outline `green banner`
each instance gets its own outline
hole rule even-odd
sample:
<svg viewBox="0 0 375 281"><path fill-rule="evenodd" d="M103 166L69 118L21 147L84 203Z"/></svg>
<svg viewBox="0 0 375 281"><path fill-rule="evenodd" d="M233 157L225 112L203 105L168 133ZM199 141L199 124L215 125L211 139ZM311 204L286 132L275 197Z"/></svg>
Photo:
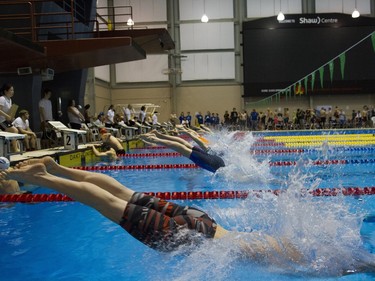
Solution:
<svg viewBox="0 0 375 281"><path fill-rule="evenodd" d="M331 83L333 80L333 75L334 69L334 65L333 61L330 61L329 64L330 77Z"/></svg>
<svg viewBox="0 0 375 281"><path fill-rule="evenodd" d="M341 54L339 58L340 60L341 76L343 80L344 78L345 67L346 59L346 54L344 53L342 54Z"/></svg>
<svg viewBox="0 0 375 281"><path fill-rule="evenodd" d="M321 87L322 88L323 88L323 84L324 70L324 66L320 67L322 68L319 68L320 79Z"/></svg>
<svg viewBox="0 0 375 281"><path fill-rule="evenodd" d="M311 89L313 92L315 81L315 72L311 73Z"/></svg>

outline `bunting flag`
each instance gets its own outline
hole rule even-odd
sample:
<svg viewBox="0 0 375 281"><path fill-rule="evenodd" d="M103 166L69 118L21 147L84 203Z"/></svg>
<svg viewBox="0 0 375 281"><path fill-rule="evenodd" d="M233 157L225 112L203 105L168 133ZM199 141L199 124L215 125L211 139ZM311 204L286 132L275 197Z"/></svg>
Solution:
<svg viewBox="0 0 375 281"><path fill-rule="evenodd" d="M311 75L311 90L313 91L314 90L315 78L315 72L312 72Z"/></svg>
<svg viewBox="0 0 375 281"><path fill-rule="evenodd" d="M345 64L346 62L346 54L344 53L339 56L340 61L341 75L342 79L344 79Z"/></svg>
<svg viewBox="0 0 375 281"><path fill-rule="evenodd" d="M321 88L323 88L323 83L324 71L324 67L323 65L320 69L319 67L320 80L321 84Z"/></svg>
<svg viewBox="0 0 375 281"><path fill-rule="evenodd" d="M300 95L300 96L304 94L305 93L305 89L302 87L301 80L299 82L295 84L295 95Z"/></svg>
<svg viewBox="0 0 375 281"><path fill-rule="evenodd" d="M304 85L305 93L307 96L307 92L308 84L307 86L308 82L308 77L307 75L304 79Z"/></svg>
<svg viewBox="0 0 375 281"><path fill-rule="evenodd" d="M333 78L334 65L333 61L330 61L329 64L330 78L332 84Z"/></svg>
<svg viewBox="0 0 375 281"><path fill-rule="evenodd" d="M375 32L371 33L350 48L342 53L331 61L324 65L319 68L303 78L302 77L304 85L305 86L301 86L302 80L299 81L291 85L287 88L281 91L280 91L273 95L256 102L250 103L249 104L263 105L266 104L272 104L273 101L280 102L281 98L281 95L285 95L287 101L292 98L292 93L294 98L298 95L307 94L308 84L309 75L311 75L311 91L314 91L316 75L316 72L319 71L321 88L325 87L324 86L324 75L325 67L328 63L330 74L331 83L333 81L334 67L334 60L339 58L341 75L343 80L345 75L346 59L346 53L360 43L365 40L371 37L372 45L374 53L375 51Z"/></svg>

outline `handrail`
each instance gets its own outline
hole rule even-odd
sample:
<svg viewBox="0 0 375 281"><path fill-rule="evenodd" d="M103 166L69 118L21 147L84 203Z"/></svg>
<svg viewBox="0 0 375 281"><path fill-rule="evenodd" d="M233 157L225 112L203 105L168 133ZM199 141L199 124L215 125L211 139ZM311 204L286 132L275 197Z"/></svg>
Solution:
<svg viewBox="0 0 375 281"><path fill-rule="evenodd" d="M0 1L0 10L5 11L9 10L5 6L18 6L21 12L12 14L8 13L0 14L0 26L16 35L28 38L35 42L50 40L42 38L41 30L54 30L53 34L57 36L62 36L74 38L77 35L89 34L99 36L99 31L104 29L103 26L105 26L105 30L115 30L116 26L121 29L133 29L133 26L128 26L127 23L128 18L133 18L133 11L132 6L117 6L99 7L97 10L107 9L107 13L98 14L97 12L95 19L86 20L79 10L84 11L84 1L66 0L41 0L21 1ZM37 7L43 3L54 3L61 7L61 11L38 12ZM94 31L84 31L76 32L75 27L76 23L94 24ZM58 16L69 17L64 21ZM48 20L40 20L48 16ZM80 15L82 20L76 17Z"/></svg>

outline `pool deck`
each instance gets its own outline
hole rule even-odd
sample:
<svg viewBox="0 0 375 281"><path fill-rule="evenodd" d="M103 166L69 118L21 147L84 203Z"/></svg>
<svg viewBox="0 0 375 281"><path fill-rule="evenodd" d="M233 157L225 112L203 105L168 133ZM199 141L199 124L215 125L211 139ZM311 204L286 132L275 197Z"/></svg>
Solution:
<svg viewBox="0 0 375 281"><path fill-rule="evenodd" d="M92 142L94 143L80 144L78 145L78 149L74 150L65 149L64 146L38 150L26 152L19 154L10 155L11 167L19 162L34 158L40 158L45 156L49 156L53 157L56 161L62 165L70 167L77 166L85 166L86 163L89 163L97 160L97 157L92 153L91 145L96 144L101 144L97 142ZM126 152L130 149L138 147L143 146L142 142L138 140L130 140L128 141L123 141L123 146Z"/></svg>

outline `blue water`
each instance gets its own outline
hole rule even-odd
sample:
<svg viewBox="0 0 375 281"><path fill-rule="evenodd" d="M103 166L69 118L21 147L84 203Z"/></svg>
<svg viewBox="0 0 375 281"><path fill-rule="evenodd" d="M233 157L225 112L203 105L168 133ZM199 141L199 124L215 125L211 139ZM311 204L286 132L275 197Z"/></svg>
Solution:
<svg viewBox="0 0 375 281"><path fill-rule="evenodd" d="M223 141L233 153L224 157L228 166L214 175L201 169L165 169L100 171L114 177L122 183L138 191L188 191L278 189L288 190L289 196L266 195L262 197L251 196L246 199L176 201L205 209L222 225L228 229L248 232L254 230L276 235L281 233L286 234L314 258L320 254L327 260L317 259L315 267L299 268L288 268L261 264L240 258L228 241L216 241L197 247L191 252L160 253L148 248L133 238L118 226L110 222L95 211L77 202L42 203L38 204L3 204L0 208L0 258L1 280L214 280L375 280L375 275L367 273L358 273L345 276L338 275L336 270L342 263L353 258L353 253L362 247L368 252L375 253L375 196L300 197L296 194L299 188L354 187L375 186L374 175L375 163L356 163L352 161L344 165L311 165L311 161L327 159L370 159L364 150L362 154L355 150L346 151L344 156L333 147L329 154L313 153L297 153L261 155L254 155L236 152L244 143L237 143L234 149L226 139L218 138L218 142ZM145 157L121 159L125 162L110 164L123 165L192 163L181 157ZM299 161L297 166L270 166L268 161ZM48 189L39 186L36 193L50 193ZM131 153L149 153L145 150L135 150ZM171 152L163 149L154 152ZM102 162L94 165L105 165L109 163ZM303 245L298 242L301 238L305 241ZM254 138L244 140L251 143Z"/></svg>

